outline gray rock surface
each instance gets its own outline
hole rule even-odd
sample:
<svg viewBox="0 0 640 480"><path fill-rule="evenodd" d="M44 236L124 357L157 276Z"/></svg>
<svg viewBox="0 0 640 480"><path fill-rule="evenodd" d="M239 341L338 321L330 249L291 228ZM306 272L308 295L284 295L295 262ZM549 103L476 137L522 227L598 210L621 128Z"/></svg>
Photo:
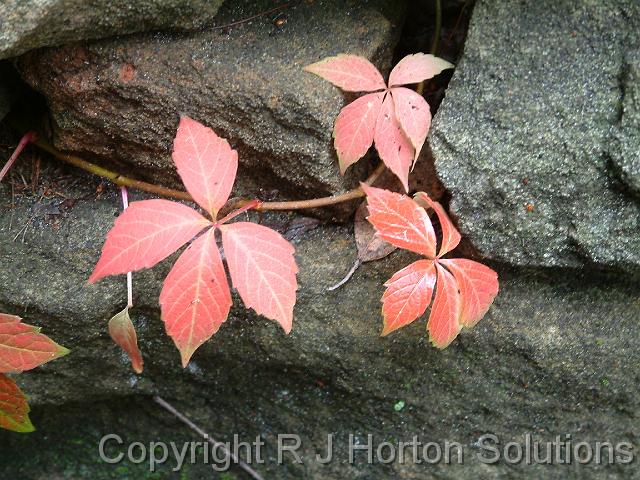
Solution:
<svg viewBox="0 0 640 480"><path fill-rule="evenodd" d="M77 202L69 209L62 199L18 195L14 211L0 204L0 310L20 314L72 350L70 355L18 377L19 383L30 395L39 432L30 436L0 435L2 478L36 479L45 468L48 475L69 478L176 478L167 464L153 475L129 461L110 467L99 462L97 445L102 434L117 433L127 441L176 441L196 439L144 395L161 394L221 440L232 440L234 432L247 441L261 434L267 443L267 464L258 467L267 478L394 478L403 479L432 478L461 479L494 478L569 478L569 471L582 478L631 478L639 473L638 464L589 466L484 464L477 460L475 444L483 433L495 433L503 443L512 440L523 442L527 433L546 441L567 433L576 441L639 442L640 356L636 343L640 333L639 285L614 278L574 272L514 270L497 265L502 289L488 316L443 352L431 347L426 339L424 319L386 338L379 338L381 284L412 257L399 252L382 261L364 265L344 288L329 293L324 290L348 269L356 255L350 228L326 225L295 237L300 288L293 333L286 337L274 323L249 314L236 299L229 322L196 353L189 369L180 369L178 353L164 333L156 308L160 283L172 262L166 261L152 270L134 275L135 320L147 369L137 377L107 335L106 320L124 305L124 277L108 279L92 287L86 283L105 235L120 207L117 192L111 190L96 200L94 179L81 179L72 189L59 184L56 190ZM349 432L364 442L370 432L377 441L409 441L416 434L424 441L455 441L464 445L465 465L367 464L361 456L354 466L347 463ZM277 465L275 447L278 433L301 434L304 463ZM336 461L324 466L314 461L315 450L322 454L327 434L336 434ZM193 465L187 478L209 478L210 470ZM265 217L269 225L285 225L286 217ZM10 187L0 184L0 198L7 199ZM244 478L234 469L232 478Z"/></svg>
<svg viewBox="0 0 640 480"><path fill-rule="evenodd" d="M563 0L528 2L509 0L497 2L480 0L475 7L464 52L437 115L430 136L438 173L452 195L451 210L462 230L486 257L517 265L578 267L588 265L636 272L640 270L640 204L637 194L639 162L637 52L640 40L640 4L634 0L603 2Z"/></svg>
<svg viewBox="0 0 640 480"><path fill-rule="evenodd" d="M614 132L614 138L611 145L610 155L614 169L624 186L628 187L629 191L640 198L640 49L627 52L627 55L621 80L622 84L622 105L621 116L618 128Z"/></svg>
<svg viewBox="0 0 640 480"><path fill-rule="evenodd" d="M180 114L187 114L213 128L238 148L240 157L240 178L236 194L259 189L278 190L285 197L295 198L314 197L342 192L363 175L363 162L344 179L340 176L332 140L333 121L345 103L345 96L329 83L302 70L304 66L327 56L343 52L364 55L384 69L388 67L399 29L404 3L379 0L361 3L329 0L295 6L285 11L286 22L279 28L266 16L224 31L214 30L188 35L149 34L31 53L20 59L18 65L26 81L46 96L51 112L55 143L60 149L73 151L125 168L132 167L135 175L148 177L165 184L177 181L170 153ZM228 2L219 12L219 22L224 23L264 10L265 2Z"/></svg>
<svg viewBox="0 0 640 480"><path fill-rule="evenodd" d="M63 44L75 41L100 38L150 30L168 29L198 29L210 24L223 0L111 0L107 1L85 0L3 0L0 4L0 59L16 56L32 49Z"/></svg>

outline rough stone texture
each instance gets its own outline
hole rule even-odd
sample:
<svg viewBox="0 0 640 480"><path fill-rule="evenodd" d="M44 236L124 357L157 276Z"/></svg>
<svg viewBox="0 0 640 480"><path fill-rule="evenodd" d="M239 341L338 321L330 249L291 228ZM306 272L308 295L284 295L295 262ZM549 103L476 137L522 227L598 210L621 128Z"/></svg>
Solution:
<svg viewBox="0 0 640 480"><path fill-rule="evenodd" d="M640 25L640 4L634 0L605 2L562 0L527 2L507 0L498 2L480 0L475 7L465 49L433 125L430 138L439 175L452 196L451 209L463 231L485 256L518 265L578 267L587 264L636 272L640 270L640 205L637 194L639 138L638 132L637 59Z"/></svg>
<svg viewBox="0 0 640 480"><path fill-rule="evenodd" d="M388 67L399 30L396 24L401 18L403 3L384 0L365 2L326 1L300 4L285 11L285 23L279 29L268 16L223 31L212 30L190 35L151 34L31 53L20 59L18 66L27 82L46 96L51 110L55 143L61 149L74 151L125 168L133 165L136 176L148 176L165 184L178 180L169 155L180 114L187 114L212 127L240 150L240 180L236 192L277 189L283 196L294 198L322 196L343 191L362 176L363 162L344 179L340 176L332 140L333 121L346 100L344 95L329 83L302 70L304 66L327 56L345 52L364 55L384 69ZM220 11L219 22L224 23L264 10L268 2L229 2Z"/></svg>
<svg viewBox="0 0 640 480"><path fill-rule="evenodd" d="M632 478L639 473L638 464L589 466L482 464L477 460L475 443L484 432L522 443L527 432L544 441L569 433L574 441L632 441L637 451L640 432L638 387L640 380L638 284L587 272L514 270L498 265L502 289L488 316L472 331L465 332L445 351L429 347L423 319L387 338L379 338L381 284L412 257L403 252L362 267L345 287L330 293L324 290L350 267L355 255L352 235L347 227L324 226L295 238L300 288L293 333L286 337L276 324L249 314L236 301L228 324L196 354L188 369L179 368L179 354L165 335L156 309L160 282L170 265L168 261L149 271L134 275L135 319L147 368L143 376L135 376L106 333L106 322L125 302L124 278L108 279L93 287L86 284L103 239L120 207L117 193L110 190L96 201L94 179L80 179L74 188L55 187L66 196L78 200L69 211L59 205L62 199L17 196L15 210L7 209L10 187L0 184L0 309L20 314L72 350L71 355L19 376L19 383L31 395L38 432L30 436L0 435L0 449L3 453L0 475L4 478L39 479L45 470L50 478L177 478L168 464L152 476L145 465L125 463L111 467L99 462L97 444L103 434L117 433L127 441L181 441L195 438L144 395L160 393L221 440L231 440L235 432L245 441L261 434L267 443L267 464L258 468L267 478L382 479L444 478L449 479L506 478ZM465 447L465 465L366 464L361 456L356 466L346 463L349 432L364 440L370 432L377 441L408 441L416 434L424 441L458 441ZM296 433L302 435L304 463L276 465L275 446L278 433ZM313 460L316 448L322 454L327 433L336 434L336 462L323 466ZM186 472L187 478L210 478L210 470L195 466ZM284 217L266 217L267 223L280 224ZM29 222L27 233L12 238ZM400 400L406 404L399 412L394 407ZM244 478L234 469L232 478Z"/></svg>
<svg viewBox="0 0 640 480"><path fill-rule="evenodd" d="M75 41L100 38L137 32L170 28L175 29L198 29L211 23L223 0L112 0L108 1L86 0L3 0L0 4L0 59L15 56L36 48L59 45Z"/></svg>
<svg viewBox="0 0 640 480"><path fill-rule="evenodd" d="M627 186L632 193L640 197L640 50L628 52L622 76L622 106L621 117L618 128L615 132L610 151L613 167L623 184Z"/></svg>

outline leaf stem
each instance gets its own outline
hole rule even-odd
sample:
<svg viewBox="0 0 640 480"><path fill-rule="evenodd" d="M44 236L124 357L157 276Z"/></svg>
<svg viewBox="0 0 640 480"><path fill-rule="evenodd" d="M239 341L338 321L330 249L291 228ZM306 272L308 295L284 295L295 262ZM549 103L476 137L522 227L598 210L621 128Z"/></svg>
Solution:
<svg viewBox="0 0 640 480"><path fill-rule="evenodd" d="M193 201L192 197L187 192L168 188L130 178L117 172L98 166L79 157L61 152L43 139L37 137L31 141L37 147L49 153L57 159L93 174L109 180L117 185L133 188L160 196L180 200ZM332 196L305 200L274 202L260 202L251 208L259 211L286 210L296 210L316 208L329 206L364 197L365 195L361 187L357 187L345 193ZM365 184L372 184L385 170L385 165L381 162L371 175L365 180ZM241 199L234 202L231 209L241 208L254 201L247 199Z"/></svg>
<svg viewBox="0 0 640 480"><path fill-rule="evenodd" d="M133 306L132 280L132 271L127 272L127 306L130 310ZM127 209L129 205L128 198L128 192L126 186L122 186L121 191L123 207L123 211Z"/></svg>
<svg viewBox="0 0 640 480"><path fill-rule="evenodd" d="M439 45L440 37L441 33L442 17L442 9L441 0L435 0L436 4L436 21L434 33L431 44L430 51L431 55L436 55ZM417 94L423 95L425 86L425 81L422 81L417 85L416 90Z"/></svg>
<svg viewBox="0 0 640 480"><path fill-rule="evenodd" d="M225 223L243 213L251 209L258 209L262 202L258 199L249 200L249 201L239 208L232 211L221 219L216 222L216 226L221 225Z"/></svg>
<svg viewBox="0 0 640 480"><path fill-rule="evenodd" d="M36 133L33 131L29 131L22 137L13 153L9 159L0 172L0 182L4 178L17 159L28 143L32 141L36 137Z"/></svg>

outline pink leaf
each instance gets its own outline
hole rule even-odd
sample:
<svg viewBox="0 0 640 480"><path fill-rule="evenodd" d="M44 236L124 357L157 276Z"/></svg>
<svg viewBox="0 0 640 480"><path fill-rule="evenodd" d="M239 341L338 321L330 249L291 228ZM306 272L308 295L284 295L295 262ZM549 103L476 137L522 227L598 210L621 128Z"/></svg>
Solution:
<svg viewBox="0 0 640 480"><path fill-rule="evenodd" d="M0 428L22 433L32 432L35 430L28 416L30 409L25 396L13 380L0 373Z"/></svg>
<svg viewBox="0 0 640 480"><path fill-rule="evenodd" d="M497 273L490 268L477 262L465 259L444 259L439 261L452 272L457 282L460 291L462 306L460 322L464 327L472 327L484 316L493 302L499 290L499 285L497 277Z"/></svg>
<svg viewBox="0 0 640 480"><path fill-rule="evenodd" d="M446 270L436 262L437 276L437 282L435 298L431 310L427 326L431 342L438 348L445 348L453 341L458 334L462 326L459 322L461 307L461 301L460 296L455 278Z"/></svg>
<svg viewBox="0 0 640 480"><path fill-rule="evenodd" d="M365 58L356 55L340 54L333 57L328 57L316 63L306 66L304 70L317 75L344 90L356 92L381 90L386 88L384 80L377 68Z"/></svg>
<svg viewBox="0 0 640 480"><path fill-rule="evenodd" d="M363 183L361 185L367 196L369 215L368 219L376 229L380 237L393 245L433 258L435 257L436 239L434 230L426 211L407 196L385 190L371 187Z"/></svg>
<svg viewBox="0 0 640 480"><path fill-rule="evenodd" d="M393 98L396 115L403 132L410 141L415 150L414 159L414 163L418 157L426 138L431 122L431 114L429 105L423 97L414 91L403 87L396 87L391 90L391 94Z"/></svg>
<svg viewBox="0 0 640 480"><path fill-rule="evenodd" d="M384 92L377 92L360 97L342 109L336 119L334 130L334 145L338 156L341 173L344 174L347 168L365 155L373 142L376 123L384 96Z"/></svg>
<svg viewBox="0 0 640 480"><path fill-rule="evenodd" d="M393 331L405 326L424 314L431 301L433 290L436 280L436 273L433 260L418 260L394 274L385 284L387 288L382 298L383 305L384 327L381 335L386 335Z"/></svg>
<svg viewBox="0 0 640 480"><path fill-rule="evenodd" d="M65 355L70 351L59 345L45 335L41 333L39 328L21 322L20 318L15 316L3 314L0 317L0 373L19 373L23 371L30 370L38 366Z"/></svg>
<svg viewBox="0 0 640 480"><path fill-rule="evenodd" d="M108 330L112 340L126 352L130 359L133 370L140 375L143 371L143 359L137 343L137 336L135 328L129 316L129 307L125 307L125 309L113 316L108 323Z"/></svg>
<svg viewBox="0 0 640 480"><path fill-rule="evenodd" d="M398 62L390 74L389 81L389 87L401 85L418 83L425 80L433 77L445 69L453 68L455 66L440 58L430 54L416 53L418 54L408 55Z"/></svg>
<svg viewBox="0 0 640 480"><path fill-rule="evenodd" d="M179 258L165 280L160 297L161 310L167 333L173 340L181 354L183 367L187 365L194 351L213 335L227 318L232 301L225 271L216 242L214 229L210 229L191 244Z"/></svg>
<svg viewBox="0 0 640 480"><path fill-rule="evenodd" d="M173 159L184 184L196 202L215 219L219 210L226 202L229 197L236 175L238 163L238 156L225 139L221 138L211 129L188 117L182 116L174 143Z"/></svg>
<svg viewBox="0 0 640 480"><path fill-rule="evenodd" d="M287 334L292 329L293 309L296 299L297 283L296 276L298 269L293 255L294 249L280 234L264 226L246 222L240 222L221 226L223 246L233 284L247 308L252 308L259 314L278 322Z"/></svg>
<svg viewBox="0 0 640 480"><path fill-rule="evenodd" d="M445 210L439 202L433 200L424 192L418 192L414 197L417 203L422 206L430 206L436 213L441 226L443 239L438 256L439 258L452 250L458 245L461 239L461 235L451 221Z"/></svg>
<svg viewBox="0 0 640 480"><path fill-rule="evenodd" d="M190 207L171 201L156 199L132 203L116 220L114 226L108 234L99 260L89 280L91 284L103 277L151 267L168 256L183 245L201 230L211 223Z"/></svg>
<svg viewBox="0 0 640 480"><path fill-rule="evenodd" d="M405 191L408 191L408 180L409 172L415 156L415 150L401 128L395 113L393 101L391 95L387 95L384 100L377 119L374 136L374 142L380 157L388 168L399 178L404 187Z"/></svg>

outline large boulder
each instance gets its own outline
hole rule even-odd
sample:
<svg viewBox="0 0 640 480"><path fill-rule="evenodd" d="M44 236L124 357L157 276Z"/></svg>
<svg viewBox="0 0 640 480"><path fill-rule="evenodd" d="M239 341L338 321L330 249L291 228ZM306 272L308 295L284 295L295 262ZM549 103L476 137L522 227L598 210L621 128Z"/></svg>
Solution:
<svg viewBox="0 0 640 480"><path fill-rule="evenodd" d="M528 2L480 0L475 7L464 52L436 117L430 136L438 173L452 196L451 209L461 229L485 256L516 265L577 267L586 265L640 272L640 204L638 190L640 138L638 134L638 56L640 21L640 3L634 0L604 2L561 0Z"/></svg>
<svg viewBox="0 0 640 480"><path fill-rule="evenodd" d="M104 1L68 0L3 0L0 4L0 59L15 56L36 48L59 45L74 41L100 38L150 30L168 29L199 29L211 23L223 0L116 0Z"/></svg>
<svg viewBox="0 0 640 480"><path fill-rule="evenodd" d="M26 81L46 96L50 109L55 143L60 149L74 151L116 166L119 170L133 169L135 175L167 184L178 184L170 154L179 116L184 113L212 127L239 149L240 173L236 192L257 194L278 190L282 196L291 198L312 197L339 193L354 185L363 174L363 164L344 179L340 176L332 140L333 123L345 100L344 95L329 83L302 70L304 66L327 56L345 52L366 56L384 70L388 68L398 33L404 3L380 0L364 3L333 0L295 6L285 11L285 23L276 25L269 15L225 30L208 30L188 35L150 34L77 45L29 53L17 62ZM264 10L263 2L229 2L219 11L219 22L224 23Z"/></svg>
<svg viewBox="0 0 640 480"><path fill-rule="evenodd" d="M67 178L56 183L55 191L67 197L15 196L15 209L7 208L10 187L2 185L0 219L0 310L18 314L72 350L68 356L16 377L35 405L34 419L40 431L30 436L0 435L3 478L36 479L45 467L49 476L108 478L113 474L135 478L157 478L129 461L113 467L99 461L97 445L103 434L116 433L128 442L196 440L148 397L160 393L221 440L264 438L267 443L266 465L256 467L268 478L425 478L493 478L518 474L546 478L566 478L568 465L484 464L476 459L478 438L487 432L499 436L502 447L510 440L524 443L526 433L543 442L568 433L573 441L638 442L639 381L640 291L637 283L590 273L516 270L497 264L502 289L487 317L442 352L430 346L425 336L425 319L381 339L380 298L384 281L413 258L400 251L381 261L362 266L349 283L335 292L325 291L350 267L356 253L350 228L326 225L294 236L300 287L293 332L287 337L277 325L247 312L236 297L229 322L196 353L188 369L181 369L178 352L163 331L157 307L159 288L172 260L134 276L134 317L147 369L137 377L106 332L106 320L125 305L124 276L107 279L93 286L86 283L104 238L120 208L117 192L109 190L96 199L94 180ZM465 465L366 462L362 454L355 465L348 464L348 436L351 432L362 444L371 433L376 441L410 441L415 434L424 442L458 442L464 447ZM276 465L277 434L300 434L304 463ZM605 474L629 478L638 473L638 463L578 467L583 479ZM326 466L315 461L315 451L322 453L327 434L335 434L336 460ZM287 232L287 216L266 217L262 220ZM207 478L205 467L195 465L188 478ZM167 478L173 478L169 463L161 468Z"/></svg>

